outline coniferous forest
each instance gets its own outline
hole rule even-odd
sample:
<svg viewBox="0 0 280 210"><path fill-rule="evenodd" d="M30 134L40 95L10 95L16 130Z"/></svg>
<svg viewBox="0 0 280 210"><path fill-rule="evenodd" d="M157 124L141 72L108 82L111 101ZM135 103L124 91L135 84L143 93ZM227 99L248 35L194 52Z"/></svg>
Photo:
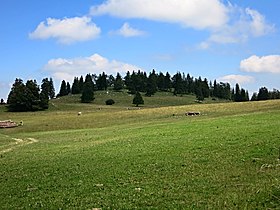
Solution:
<svg viewBox="0 0 280 210"><path fill-rule="evenodd" d="M217 98L237 102L249 101L249 92L237 84L232 88L229 83L210 81L206 78L202 79L201 77L195 78L189 74L178 72L172 76L168 72L164 75L162 72L158 73L154 70L148 73L139 70L131 72L128 71L123 78L119 72L116 76L108 75L104 72L98 75L94 74L88 74L85 76L75 77L72 83L62 80L57 97L61 97L71 94L81 94L81 103L90 103L94 101L94 93L97 91L111 89L115 91L120 91L127 90L128 94L134 94L135 96L132 102L134 105L144 104L144 100L139 98L140 92L147 97L152 97L157 91L166 92L172 92L174 96L195 95L198 101L202 101L206 98L210 97L214 100ZM52 78L48 79L48 78L43 79L40 87L35 80L28 80L25 84L22 80L17 78L14 83L9 94L7 101L9 111L34 111L48 109L49 99L53 99L55 96L55 91ZM280 99L280 92L277 90L270 91L265 87L261 87L258 93L252 93L251 101L275 99ZM4 104L3 99L0 103Z"/></svg>

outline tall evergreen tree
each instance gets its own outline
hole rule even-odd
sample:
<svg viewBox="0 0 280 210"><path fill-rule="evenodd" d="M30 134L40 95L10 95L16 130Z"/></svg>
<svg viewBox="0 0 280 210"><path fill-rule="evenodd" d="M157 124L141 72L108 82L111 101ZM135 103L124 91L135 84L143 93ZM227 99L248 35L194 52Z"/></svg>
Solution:
<svg viewBox="0 0 280 210"><path fill-rule="evenodd" d="M267 88L265 87L261 87L259 90L257 98L259 100L268 100L269 98L269 92Z"/></svg>
<svg viewBox="0 0 280 210"><path fill-rule="evenodd" d="M53 80L54 79L50 78L49 83L49 94L48 94L51 99L53 99L55 96L55 90Z"/></svg>
<svg viewBox="0 0 280 210"><path fill-rule="evenodd" d="M147 80L146 95L147 96L151 96L155 94L157 90L157 77L154 69L153 71L149 76Z"/></svg>
<svg viewBox="0 0 280 210"><path fill-rule="evenodd" d="M94 96L94 84L92 78L90 74L87 74L85 80L84 85L83 83L83 88L82 92L81 101L83 103L89 103L93 101L94 101L95 97Z"/></svg>
<svg viewBox="0 0 280 210"><path fill-rule="evenodd" d="M11 111L34 111L47 108L46 106L42 106L42 101L41 94L46 94L46 98L48 99L48 92L49 84L45 84L46 89L42 89L41 93L36 81L34 80L28 80L25 85L21 79L16 79L14 84L13 85L9 94L7 104L8 102L8 110Z"/></svg>
<svg viewBox="0 0 280 210"><path fill-rule="evenodd" d="M98 90L107 90L108 86L107 76L104 71L102 74L100 74L96 81L96 85Z"/></svg>
<svg viewBox="0 0 280 210"><path fill-rule="evenodd" d="M114 89L115 91L119 91L122 90L124 85L123 86L123 81L121 76L120 73L117 73L116 78L114 82Z"/></svg>
<svg viewBox="0 0 280 210"><path fill-rule="evenodd" d="M8 96L7 102L8 106L8 110L11 111L26 111L26 105L25 107L26 98L24 93L26 92L26 88L22 80L17 78L14 83Z"/></svg>
<svg viewBox="0 0 280 210"><path fill-rule="evenodd" d="M169 91L170 89L171 91L172 86L171 75L167 72L165 76L164 83L165 85L165 89Z"/></svg>
<svg viewBox="0 0 280 210"><path fill-rule="evenodd" d="M63 80L60 87L59 96L64 96L68 95L67 86L67 85L65 80Z"/></svg>
<svg viewBox="0 0 280 210"><path fill-rule="evenodd" d="M79 88L81 94L83 90L84 80L82 75L79 80Z"/></svg>
<svg viewBox="0 0 280 210"><path fill-rule="evenodd" d="M238 83L236 83L235 92L234 101L239 102L243 101L242 100L240 88Z"/></svg>
<svg viewBox="0 0 280 210"><path fill-rule="evenodd" d="M172 80L173 80L174 95L181 94L183 94L184 93L183 80L182 76L180 72L178 72L173 76Z"/></svg>
<svg viewBox="0 0 280 210"><path fill-rule="evenodd" d="M42 80L41 89L40 96L39 94L40 102L40 107L43 109L48 109L49 105L50 90L51 88L50 81L46 78Z"/></svg>
<svg viewBox="0 0 280 210"><path fill-rule="evenodd" d="M165 77L163 73L161 71L158 76L157 85L159 90L162 91L166 91L165 82Z"/></svg>
<svg viewBox="0 0 280 210"><path fill-rule="evenodd" d="M71 86L69 82L67 82L66 87L67 91L67 95L71 93Z"/></svg>
<svg viewBox="0 0 280 210"><path fill-rule="evenodd" d="M258 100L257 93L253 93L252 98L251 96L251 101L257 101Z"/></svg>
<svg viewBox="0 0 280 210"><path fill-rule="evenodd" d="M79 80L78 77L75 77L72 85L72 91L71 89L72 94L80 94L81 93L79 84Z"/></svg>
<svg viewBox="0 0 280 210"><path fill-rule="evenodd" d="M138 92L136 92L135 97L133 99L133 105L134 103L137 107L141 104L144 104L144 101L140 93Z"/></svg>
<svg viewBox="0 0 280 210"><path fill-rule="evenodd" d="M39 94L40 90L37 84L36 80L28 80L26 83L25 95L26 99L25 103L26 109L26 111L35 111L39 109L40 103Z"/></svg>

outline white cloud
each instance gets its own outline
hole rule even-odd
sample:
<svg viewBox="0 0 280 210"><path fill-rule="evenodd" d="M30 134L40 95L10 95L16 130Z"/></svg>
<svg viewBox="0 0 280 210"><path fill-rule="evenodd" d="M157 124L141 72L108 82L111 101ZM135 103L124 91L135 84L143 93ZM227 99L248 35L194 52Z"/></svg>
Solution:
<svg viewBox="0 0 280 210"><path fill-rule="evenodd" d="M247 41L251 37L258 37L263 36L272 32L275 30L274 26L269 24L266 20L264 16L257 11L249 8L243 9L239 7L230 5L229 4L228 8L230 12L229 14L230 20L228 23L215 30L212 30L211 34L207 41L202 42L200 45L203 46L207 46L207 48L200 48L203 49L207 49L210 45L214 43L225 44L229 44L239 43Z"/></svg>
<svg viewBox="0 0 280 210"><path fill-rule="evenodd" d="M163 22L176 23L181 25L185 27L191 27L196 29L215 28L223 26L227 22L228 18L227 11L228 13L227 7L218 0L172 0L126 0L107 0L102 4L91 8L90 14L94 16L99 15L103 15L108 14L112 16L126 18L140 18L150 20Z"/></svg>
<svg viewBox="0 0 280 210"><path fill-rule="evenodd" d="M131 27L129 24L130 23L124 23L122 27L118 30L116 32L112 32L114 33L125 37L130 37L141 36L145 34L145 32Z"/></svg>
<svg viewBox="0 0 280 210"><path fill-rule="evenodd" d="M217 79L218 81L227 82L233 85L237 84L236 83L240 84L244 84L251 83L255 81L254 77L250 76L242 75L237 75L231 74L233 75L228 75L221 77Z"/></svg>
<svg viewBox="0 0 280 210"><path fill-rule="evenodd" d="M43 69L51 74L55 79L60 80L65 79L63 80L72 81L75 76L84 75L90 73L94 73L98 74L104 71L108 74L124 73L128 71L138 70L140 68L134 65L115 60L111 60L111 61L104 57L98 54L94 54L89 57L84 57L68 59L61 58L53 59L49 60L47 64L45 65Z"/></svg>
<svg viewBox="0 0 280 210"><path fill-rule="evenodd" d="M251 72L262 73L260 72L276 73L280 74L280 55L271 55L259 57L259 56L254 55L250 57L241 61L240 64L240 68L242 71Z"/></svg>
<svg viewBox="0 0 280 210"><path fill-rule="evenodd" d="M91 18L85 17L76 17L72 18L68 18L60 19L49 18L45 21L41 22L33 32L28 35L32 39L46 39L53 38L58 39L58 42L64 44L70 44L75 42L86 41L97 38L101 32L101 29L92 22Z"/></svg>

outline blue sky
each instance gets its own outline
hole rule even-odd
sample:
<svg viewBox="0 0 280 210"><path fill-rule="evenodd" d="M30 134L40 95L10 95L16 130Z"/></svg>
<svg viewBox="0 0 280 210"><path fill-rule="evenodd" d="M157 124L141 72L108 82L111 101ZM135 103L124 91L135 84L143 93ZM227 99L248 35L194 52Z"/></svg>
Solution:
<svg viewBox="0 0 280 210"><path fill-rule="evenodd" d="M251 93L257 92L260 87L265 86L270 89L275 88L280 90L280 20L279 15L280 1L276 0L172 0L87 0L80 1L56 0L40 1L36 0L0 0L0 23L1 27L0 40L0 69L1 73L0 82L0 98L6 98L15 79L20 78L24 80L36 79L39 85L44 77L52 77L55 83L57 93L62 79L73 82L73 77L93 73L99 74L104 71L108 74L124 73L129 70L143 70L149 72L154 69L158 72L168 72L173 75L178 71L188 73L195 77L200 76L213 80L229 82L233 85L237 82Z"/></svg>

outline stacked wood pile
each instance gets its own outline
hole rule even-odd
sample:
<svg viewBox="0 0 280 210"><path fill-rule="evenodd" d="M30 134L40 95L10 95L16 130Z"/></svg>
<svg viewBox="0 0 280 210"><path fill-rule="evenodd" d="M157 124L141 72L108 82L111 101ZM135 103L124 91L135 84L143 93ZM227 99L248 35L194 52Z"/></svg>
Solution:
<svg viewBox="0 0 280 210"><path fill-rule="evenodd" d="M17 127L18 125L14 122L10 120L6 120L4 121L0 121L0 128L8 128Z"/></svg>

